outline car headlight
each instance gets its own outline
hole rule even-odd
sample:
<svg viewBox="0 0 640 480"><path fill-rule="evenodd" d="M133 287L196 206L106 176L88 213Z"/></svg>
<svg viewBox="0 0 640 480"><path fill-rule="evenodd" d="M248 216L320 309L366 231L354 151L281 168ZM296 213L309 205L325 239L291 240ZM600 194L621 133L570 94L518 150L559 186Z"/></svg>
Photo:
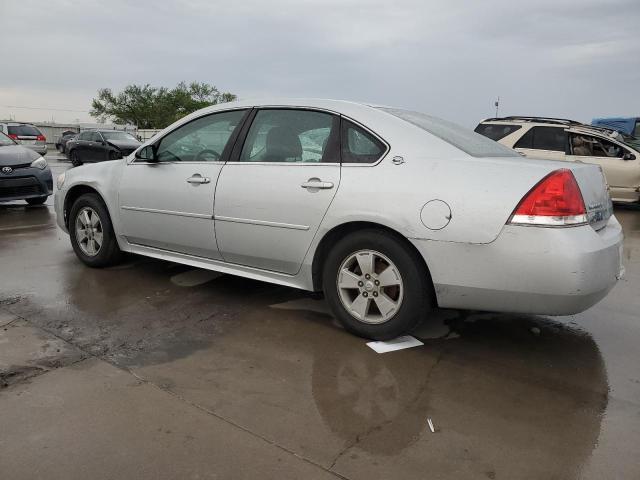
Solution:
<svg viewBox="0 0 640 480"><path fill-rule="evenodd" d="M31 163L31 167L34 167L42 170L46 168L47 167L47 163L45 159L42 156Z"/></svg>
<svg viewBox="0 0 640 480"><path fill-rule="evenodd" d="M57 176L57 189L60 190L64 184L65 180L65 172L64 172Z"/></svg>

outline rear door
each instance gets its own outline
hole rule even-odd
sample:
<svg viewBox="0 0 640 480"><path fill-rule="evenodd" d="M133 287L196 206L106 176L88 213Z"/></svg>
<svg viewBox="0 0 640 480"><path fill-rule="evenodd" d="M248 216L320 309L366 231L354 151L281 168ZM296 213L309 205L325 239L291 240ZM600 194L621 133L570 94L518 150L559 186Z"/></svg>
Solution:
<svg viewBox="0 0 640 480"><path fill-rule="evenodd" d="M122 176L119 192L120 216L123 233L130 243L152 247L206 258L219 259L213 217L215 189L219 174L248 110L231 110L203 116L182 125L159 139L154 145L157 162L150 163L135 158L127 164Z"/></svg>
<svg viewBox="0 0 640 480"><path fill-rule="evenodd" d="M338 189L340 181L339 117L327 112L294 108L262 108L254 111L252 122L237 145L232 158L223 168L217 186L215 204L215 229L221 255L227 262L290 274L297 273L315 234Z"/></svg>
<svg viewBox="0 0 640 480"><path fill-rule="evenodd" d="M545 126L534 126L525 133L515 144L513 148L528 157L549 160L565 160L565 153L567 146L567 134L565 127Z"/></svg>

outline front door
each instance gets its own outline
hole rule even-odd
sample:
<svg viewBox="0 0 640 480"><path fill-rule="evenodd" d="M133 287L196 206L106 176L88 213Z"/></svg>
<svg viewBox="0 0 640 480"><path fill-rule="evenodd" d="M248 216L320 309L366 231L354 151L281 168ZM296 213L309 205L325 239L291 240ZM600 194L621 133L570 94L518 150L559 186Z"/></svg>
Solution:
<svg viewBox="0 0 640 480"><path fill-rule="evenodd" d="M247 110L233 110L200 117L173 130L154 144L155 162L146 162L136 158L126 166L121 180L119 200L122 229L127 240L131 243L212 259L220 259L216 241L213 218L215 185L230 149L226 149L235 131L239 129Z"/></svg>
<svg viewBox="0 0 640 480"><path fill-rule="evenodd" d="M297 273L322 220L339 187L340 179L339 146L339 118L329 113L302 109L270 109L257 109L243 145L240 141L230 161L222 169L217 188L214 211L216 236L222 257L227 262L290 274Z"/></svg>

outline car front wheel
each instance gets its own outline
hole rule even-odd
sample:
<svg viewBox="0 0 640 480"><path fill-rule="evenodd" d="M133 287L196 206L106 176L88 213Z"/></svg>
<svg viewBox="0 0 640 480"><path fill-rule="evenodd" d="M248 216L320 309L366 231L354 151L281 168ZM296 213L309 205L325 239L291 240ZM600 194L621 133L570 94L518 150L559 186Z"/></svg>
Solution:
<svg viewBox="0 0 640 480"><path fill-rule="evenodd" d="M76 167L82 165L83 163L79 158L77 152L74 150L70 152L70 160L73 166Z"/></svg>
<svg viewBox="0 0 640 480"><path fill-rule="evenodd" d="M121 260L122 254L119 248L108 212L100 197L96 194L89 193L81 196L75 201L71 208L69 218L69 232L72 246L76 254L81 261L91 267L103 267L115 264Z"/></svg>
<svg viewBox="0 0 640 480"><path fill-rule="evenodd" d="M418 253L393 234L382 230L363 230L344 237L333 246L324 264L323 277L323 289L330 308L345 328L356 335L377 340L387 340L409 332L419 321L427 317L433 306L433 299L431 279Z"/></svg>

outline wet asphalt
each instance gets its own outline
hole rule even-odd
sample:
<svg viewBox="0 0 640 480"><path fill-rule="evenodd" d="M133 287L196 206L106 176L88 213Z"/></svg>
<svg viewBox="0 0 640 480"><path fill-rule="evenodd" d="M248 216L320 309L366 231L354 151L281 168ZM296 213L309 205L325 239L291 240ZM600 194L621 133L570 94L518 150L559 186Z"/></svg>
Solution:
<svg viewBox="0 0 640 480"><path fill-rule="evenodd" d="M88 269L76 259L66 234L56 228L51 198L46 206L28 207L23 201L0 205L0 468L3 478L340 478L640 479L640 294L640 209L616 208L616 215L624 227L626 276L602 302L580 315L558 318L444 310L412 332L425 346L379 355L366 346L365 341L344 332L329 315L323 301L296 290L135 256L119 266L102 270ZM55 175L70 165L54 153L47 156Z"/></svg>

